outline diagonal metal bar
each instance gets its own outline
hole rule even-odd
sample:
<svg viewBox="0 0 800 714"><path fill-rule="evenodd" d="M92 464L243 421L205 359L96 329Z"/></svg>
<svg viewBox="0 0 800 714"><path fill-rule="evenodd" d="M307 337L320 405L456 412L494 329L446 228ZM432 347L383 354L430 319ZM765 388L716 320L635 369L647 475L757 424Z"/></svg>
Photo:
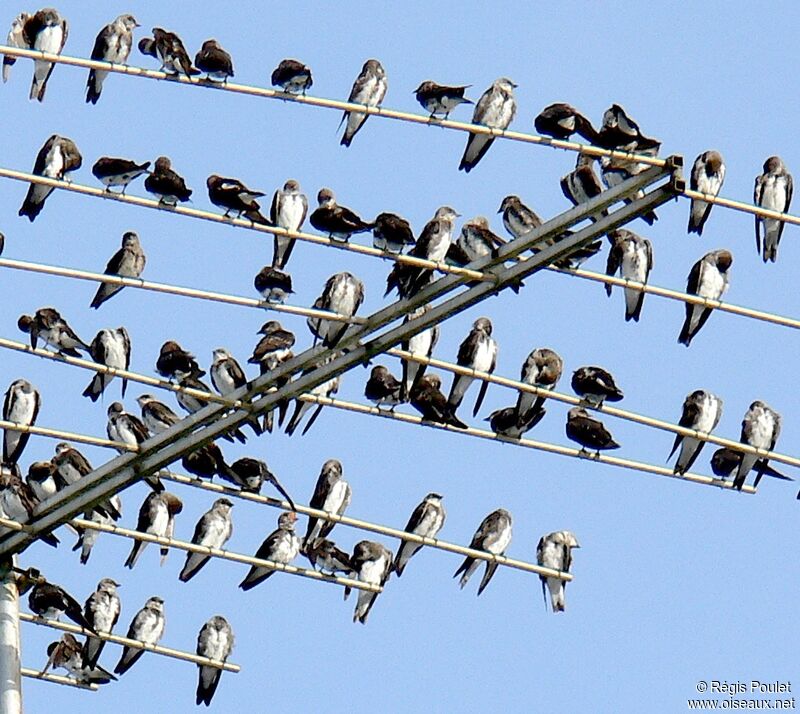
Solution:
<svg viewBox="0 0 800 714"><path fill-rule="evenodd" d="M682 163L681 157L670 157L664 167L653 167L549 221L536 230L503 246L497 255L473 262L470 267L493 276L494 282L483 281L432 308L424 314L366 341L371 335L422 305L430 303L463 286L466 278L450 274L435 281L411 298L399 301L371 315L364 324L351 326L334 350L326 348L312 348L229 395L231 399L252 401L252 412L259 413L273 408L280 400L293 398L304 393L427 328L474 305L540 270L596 238L675 197L684 186L679 174ZM49 531L113 494L221 435L250 417L251 410L235 410L226 415L227 407L213 404L186 418L168 430L144 442L137 454L125 454L109 462L39 506L26 531L7 534L0 541L0 555L17 552L26 547L41 533ZM669 181L527 259L505 267L504 263L550 237L561 237L567 229L668 176ZM284 386L266 393L277 381L306 371Z"/></svg>

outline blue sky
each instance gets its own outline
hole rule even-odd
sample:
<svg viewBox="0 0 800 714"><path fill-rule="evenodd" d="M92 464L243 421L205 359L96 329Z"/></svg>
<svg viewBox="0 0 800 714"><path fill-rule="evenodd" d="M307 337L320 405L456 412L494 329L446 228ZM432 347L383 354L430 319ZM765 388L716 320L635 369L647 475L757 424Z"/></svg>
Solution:
<svg viewBox="0 0 800 714"><path fill-rule="evenodd" d="M797 674L798 508L791 485L769 481L752 497L327 409L306 437L265 436L240 447L222 446L229 460L246 455L265 459L297 501L308 502L322 462L338 457L354 490L349 515L400 527L428 491L444 493L448 516L441 538L466 544L484 515L503 506L515 516L511 556L534 561L537 539L552 530L571 529L580 540L564 616L545 612L537 576L501 568L479 600L472 582L463 593L451 577L461 560L442 551L422 551L379 598L365 627L351 623L353 602L342 603L340 588L280 574L247 594L235 588L245 571L235 563L213 562L187 585L176 579L185 558L174 551L163 568L152 545L132 572L122 570L129 541L102 535L87 566L80 566L67 531L58 552L37 544L21 556L83 601L103 576L122 581L120 633L150 595L164 597L168 623L162 644L193 651L198 629L212 614L225 614L237 635L238 675L224 674L213 705L219 711L298 708L304 711L462 711L673 712L683 709L698 680L792 680ZM597 123L611 102L623 103L647 134L663 139L663 154L683 153L687 166L705 149L721 150L729 169L723 195L751 201L753 182L767 156L781 154L790 171L800 166L800 148L791 137L799 100L787 88L787 47L793 46L796 15L790 5L703 4L679 9L640 3L560 3L556 9L524 3L293 4L161 3L133 0L123 3L58 2L71 25L66 53L88 57L98 30L119 13L132 12L146 30L157 25L179 32L192 55L211 36L233 54L237 82L265 85L280 59L294 56L311 66L318 95L345 99L364 60L377 56L389 74L388 107L419 112L412 93L421 80L471 84L473 100L499 75L518 82L516 130L531 130L533 117L552 101L570 101ZM456 171L466 138L460 133L371 118L348 150L338 145L337 112L117 76L109 76L97 107L84 104L85 71L56 66L43 105L27 101L31 64L23 59L3 88L2 166L28 171L46 137L56 132L74 138L85 158L75 182L94 184L89 167L102 154L149 161L165 153L194 190L195 207L208 208L204 179L211 173L237 177L269 194L291 176L313 197L321 186L332 187L342 203L369 217L387 209L405 215L417 233L440 205L451 204L466 218L486 214L502 234L497 210L504 195L515 193L546 218L569 208L557 181L575 165L572 153L499 140L469 177ZM622 295L606 298L601 285L543 273L529 280L521 295L503 294L445 324L436 356L452 360L475 317L490 316L500 348L497 373L514 377L531 349L547 345L563 355L566 375L585 363L613 371L626 395L622 407L676 422L685 394L703 387L723 397L725 410L717 434L735 439L749 402L761 398L784 415L779 451L797 454L800 435L794 359L797 337L786 329L716 313L688 350L676 342L685 309L679 303L646 296L641 323L625 323ZM26 186L0 181L0 224L8 257L101 271L126 230L137 230L148 256L147 279L253 296L252 277L271 259L271 240L258 234L56 191L35 223L16 217ZM267 314L127 289L95 312L88 309L95 285L4 270L0 335L18 339L17 317L44 305L55 305L87 342L101 328L125 324L133 339L133 370L151 374L160 344L174 338L208 366L213 348L224 345L245 362ZM686 236L687 200L664 205L654 228L636 220L630 227L654 243L652 283L682 290L691 265L710 249L729 248L734 254L729 301L797 317L797 229L787 226L777 264L764 266L755 252L752 217L715 207L702 238ZM26 680L26 709L112 707L115 712L194 711L195 666L147 655L119 682L94 695ZM84 371L5 351L0 362L0 386L24 376L40 387L43 403L38 424L105 436L106 406L120 395L116 383L96 405L79 396L91 377ZM311 305L328 275L347 268L366 282L365 315L380 308L388 264L300 243L290 261L298 305ZM673 436L606 417L623 456L663 464ZM275 523L279 512L239 502L230 549L252 554ZM175 486L185 504L175 534L188 540L213 495ZM23 663L40 668L55 632L24 626ZM531 437L564 444L565 407L553 403ZM344 376L340 397L359 401L368 372L359 368ZM146 486L124 492L124 524L133 528ZM53 455L53 440L32 438L21 465ZM513 402L514 394L492 387L481 416ZM338 525L332 536L345 549L367 535ZM280 318L304 347L311 342L303 319ZM97 465L111 454L87 447L83 451ZM101 661L113 668L119 649L109 645ZM133 411L140 388L130 384L126 406ZM153 68L153 61L134 52L130 62ZM709 446L696 469L708 473ZM4 27L21 7L7 6ZM452 117L468 121L469 110L461 107ZM585 267L603 271L600 256ZM377 360L400 372L396 359Z"/></svg>

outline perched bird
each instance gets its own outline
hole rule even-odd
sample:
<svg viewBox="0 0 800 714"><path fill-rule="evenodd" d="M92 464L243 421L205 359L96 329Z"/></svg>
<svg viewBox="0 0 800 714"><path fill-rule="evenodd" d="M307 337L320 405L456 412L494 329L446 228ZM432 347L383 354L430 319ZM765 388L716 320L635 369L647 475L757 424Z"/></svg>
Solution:
<svg viewBox="0 0 800 714"><path fill-rule="evenodd" d="M209 39L204 41L199 52L195 55L195 64L198 70L206 74L207 81L227 83L228 78L234 76L234 71L232 59L229 53L224 50L217 40L213 39Z"/></svg>
<svg viewBox="0 0 800 714"><path fill-rule="evenodd" d="M147 161L140 164L124 158L102 157L95 162L92 168L92 174L102 183L106 186L106 191L110 192L111 187L122 186L121 194L125 194L128 185L138 177L148 172L151 162Z"/></svg>
<svg viewBox="0 0 800 714"><path fill-rule="evenodd" d="M149 494L140 508L136 529L139 532L171 539L174 531L174 520L176 515L182 511L183 505L181 500L173 494L165 491ZM132 548L125 562L125 567L132 569L146 546L147 541L134 540ZM168 547L160 546L162 566L168 554Z"/></svg>
<svg viewBox="0 0 800 714"><path fill-rule="evenodd" d="M135 616L131 623L126 636L131 639L150 645L156 645L163 635L165 624L164 601L159 597L154 596L148 599L144 606ZM124 674L139 660L144 653L143 649L125 646L114 670L114 674Z"/></svg>
<svg viewBox="0 0 800 714"><path fill-rule="evenodd" d="M446 518L446 512L442 504L442 495L430 492L414 510L404 530L409 533L434 539L443 526ZM401 539L401 541L393 567L399 578L409 560L422 548L422 544Z"/></svg>
<svg viewBox="0 0 800 714"><path fill-rule="evenodd" d="M288 565L300 553L300 541L295 532L295 523L298 515L292 510L281 514L278 520L278 528L265 539L255 554L255 558L266 560L283 565ZM253 565L239 586L242 590L248 591L274 574L275 569Z"/></svg>
<svg viewBox="0 0 800 714"><path fill-rule="evenodd" d="M68 37L68 24L65 18L62 18L57 10L53 8L45 8L30 16L22 27L22 36L29 49L45 53L60 55ZM36 59L34 63L34 69L29 99L42 102L45 95L48 80L54 69L54 62Z"/></svg>
<svg viewBox="0 0 800 714"><path fill-rule="evenodd" d="M379 410L382 405L387 405L393 411L396 406L401 403L401 382L396 379L385 366L377 365L372 368L370 376L366 384L364 394L368 400L374 402Z"/></svg>
<svg viewBox="0 0 800 714"><path fill-rule="evenodd" d="M572 549L580 547L576 537L569 531L558 531L546 535L540 538L537 548L537 561L538 565L560 571L565 573L569 573L572 561ZM565 593L566 581L559 578L540 575L544 600L547 608L547 598L546 587L550 592L551 607L553 612L565 612Z"/></svg>
<svg viewBox="0 0 800 714"><path fill-rule="evenodd" d="M107 264L103 274L132 278L140 278L146 263L146 256L141 246L138 234L133 231L127 231L123 234L121 247L112 257ZM96 309L123 289L124 285L109 283L101 283L89 307Z"/></svg>
<svg viewBox="0 0 800 714"><path fill-rule="evenodd" d="M598 134L588 119L571 105L564 103L554 103L544 108L534 120L534 127L539 134L548 136L561 140L568 140L575 132L591 143L597 143Z"/></svg>
<svg viewBox="0 0 800 714"><path fill-rule="evenodd" d="M193 414L208 405L210 402L197 395L188 393L185 391L176 392L176 399L179 405L189 414ZM195 376L181 372L178 381L179 386L199 392L204 392L212 395L213 393L210 387ZM226 433L221 437L231 442L235 439L242 443L246 443L246 437L238 426Z"/></svg>
<svg viewBox="0 0 800 714"><path fill-rule="evenodd" d="M297 510L294 502L264 461L248 457L243 457L234 462L223 477L235 484L244 492L259 493L265 482L272 484L289 504L292 510Z"/></svg>
<svg viewBox="0 0 800 714"><path fill-rule="evenodd" d="M283 304L289 295L294 293L292 286L292 279L290 275L272 266L264 266L254 278L254 287L262 296L266 301L272 303Z"/></svg>
<svg viewBox="0 0 800 714"><path fill-rule="evenodd" d="M192 354L182 349L178 343L174 341L167 341L162 345L156 365L156 371L162 376L171 380L180 377L184 375L188 375L199 378L207 373L200 369L198 364Z"/></svg>
<svg viewBox="0 0 800 714"><path fill-rule="evenodd" d="M721 447L714 452L711 461L711 466L713 473L723 479L726 479L736 473L741 463L744 453L735 449L725 447ZM781 480L792 481L793 479L779 472L769 465L766 459L758 459L754 465L758 481L764 475L770 476Z"/></svg>
<svg viewBox="0 0 800 714"><path fill-rule="evenodd" d="M464 103L473 104L473 102L464 96L466 89L472 85L454 86L440 85L432 81L428 80L421 83L415 91L415 97L424 110L430 113L430 119L434 119L438 115L444 115L444 119L449 118L449 114L459 105Z"/></svg>
<svg viewBox="0 0 800 714"><path fill-rule="evenodd" d="M332 541L322 538L317 538L312 544L304 546L302 552L307 557L313 568L331 574L342 573L349 577L353 577L351 558L349 554L341 550Z"/></svg>
<svg viewBox="0 0 800 714"><path fill-rule="evenodd" d="M234 643L234 638L232 628L226 619L219 615L215 615L204 624L198 635L196 650L197 655L217 661L225 662L231 653ZM198 664L198 684L196 692L196 704L209 706L218 686L222 672L221 668Z"/></svg>
<svg viewBox="0 0 800 714"><path fill-rule="evenodd" d="M90 667L83 665L82 649L76 638L71 633L64 633L59 641L54 642L47 646L48 661L43 672L52 667L66 669L80 684L95 685L107 684L118 679L115 676L103 668L97 665Z"/></svg>
<svg viewBox="0 0 800 714"><path fill-rule="evenodd" d="M507 242L491 231L486 217L479 216L464 223L461 233L457 240L457 245L464 251L469 263L482 258L497 255L497 249Z"/></svg>
<svg viewBox="0 0 800 714"><path fill-rule="evenodd" d="M170 75L178 75L183 74L188 78L201 74L200 70L192 66L191 60L180 38L174 33L158 28L152 28L153 36L152 43L148 44L144 40L139 42L139 49L145 54L149 54L158 58L161 62L161 70Z"/></svg>
<svg viewBox="0 0 800 714"><path fill-rule="evenodd" d="M248 383L247 378L241 366L228 350L223 348L218 348L213 351L213 361L210 370L211 381L215 389L223 396L227 396ZM257 415L247 420L247 423L258 437L262 432Z"/></svg>
<svg viewBox="0 0 800 714"><path fill-rule="evenodd" d="M313 84L312 74L310 68L298 60L290 59L283 59L271 74L271 84L280 88L285 92L289 94L299 94L306 95L307 90L311 88Z"/></svg>
<svg viewBox="0 0 800 714"><path fill-rule="evenodd" d="M319 231L328 235L330 239L338 241L348 242L351 236L355 233L365 232L373 229L374 224L363 221L357 214L348 208L337 204L333 190L324 187L317 194L318 208L313 211L309 218L311 225Z"/></svg>
<svg viewBox="0 0 800 714"><path fill-rule="evenodd" d="M60 180L67 180L66 174L79 169L82 164L82 157L76 145L71 139L55 134L49 137L38 153L32 171L34 175ZM32 223L42 210L46 200L53 191L54 187L35 183L31 183L17 215L28 217Z"/></svg>
<svg viewBox="0 0 800 714"><path fill-rule="evenodd" d="M355 545L353 555L351 559L352 568L358 580L362 582L377 586L384 587L390 576L393 568L394 555L391 550L377 542L364 540ZM363 590L359 590L353 618L353 622L360 622L365 625L371 609L379 593Z"/></svg>
<svg viewBox="0 0 800 714"><path fill-rule="evenodd" d="M620 445L613 440L612 436L599 419L590 416L584 408L574 407L568 413L566 428L566 434L569 439L581 445L581 451L585 453L588 448L596 451L598 455L600 450L618 449Z"/></svg>
<svg viewBox="0 0 800 714"><path fill-rule="evenodd" d="M35 423L40 408L41 398L37 389L25 379L18 379L11 383L6 392L3 407L3 420L24 426L31 426ZM5 429L3 440L3 464L16 464L27 444L30 434L26 432Z"/></svg>
<svg viewBox="0 0 800 714"><path fill-rule="evenodd" d="M503 217L503 222L506 229L513 238L519 238L542 226L542 220L535 212L522 202L518 196L514 195L509 195L504 198L498 211Z"/></svg>
<svg viewBox="0 0 800 714"><path fill-rule="evenodd" d="M171 160L165 156L161 156L156 159L154 169L145 180L145 189L159 198L159 204L174 207L179 202L189 201L193 191L187 188L185 181L181 176L172 169Z"/></svg>
<svg viewBox="0 0 800 714"><path fill-rule="evenodd" d="M750 406L743 419L740 442L761 450L773 451L781 430L781 415L763 402L756 399ZM733 487L741 491L749 473L759 459L757 455L749 453L743 453L733 483ZM753 487L757 486L763 473L757 473ZM768 459L761 459L766 467Z"/></svg>
<svg viewBox="0 0 800 714"><path fill-rule="evenodd" d="M94 632L110 634L119 619L121 608L121 602L116 589L121 585L110 578L104 578L99 581L95 592L90 595L84 606L84 616ZM84 667L91 668L96 667L100 655L105 645L105 640L94 637L87 637L82 649L82 663Z"/></svg>
<svg viewBox="0 0 800 714"><path fill-rule="evenodd" d="M494 433L512 439L519 439L528 431L539 423L546 413L545 408L532 408L525 412L520 412L517 406L511 406L494 411L484 420L490 422L490 427Z"/></svg>
<svg viewBox="0 0 800 714"><path fill-rule="evenodd" d="M720 300L729 287L729 272L733 259L732 254L727 250L710 251L693 265L688 278L686 293L713 300ZM686 317L677 341L688 347L695 336L706 323L714 308L705 305L686 303Z"/></svg>
<svg viewBox="0 0 800 714"><path fill-rule="evenodd" d="M348 99L349 103L360 104L370 107L379 107L384 99L388 86L386 74L383 67L377 59L370 59L365 62L359 75L354 82ZM345 111L341 122L346 124L340 144L349 147L354 137L368 118L368 113Z"/></svg>
<svg viewBox="0 0 800 714"><path fill-rule="evenodd" d="M602 193L603 186L594 169L595 157L590 156L579 153L574 170L561 178L560 183L563 195L575 206L589 201ZM603 209L598 215L607 215L607 210ZM593 221L597 221L597 214L589 218Z"/></svg>
<svg viewBox="0 0 800 714"><path fill-rule="evenodd" d="M457 358L457 364L468 369L493 374L496 365L498 349L497 343L492 337L493 326L488 318L482 317L475 321L468 336L460 345ZM454 415L460 405L467 390L476 377L460 374L454 374L453 382L448 399L448 406ZM475 417L479 411L488 388L488 382L482 379L480 390L473 411Z"/></svg>
<svg viewBox="0 0 800 714"><path fill-rule="evenodd" d="M301 193L299 183L293 179L286 181L282 189L278 189L273 196L270 212L270 222L276 227L291 232L299 232L305 220L308 210L308 200L305 194ZM289 259L297 239L284 235L275 234L272 266L280 270L284 269Z"/></svg>
<svg viewBox="0 0 800 714"><path fill-rule="evenodd" d="M91 529L79 529L78 534L78 539L72 550L81 550L80 559L81 564L86 564L91 554L91 552L100 534L100 531ZM84 513L84 519L97 523L105 525L110 525L114 522L113 518L105 514L106 509L102 512L96 508ZM109 501L114 510L121 515L122 503L118 495L114 495L109 498Z"/></svg>
<svg viewBox="0 0 800 714"><path fill-rule="evenodd" d="M284 329L278 321L271 320L263 324L258 333L263 335L254 349L253 354L249 359L248 363L262 365L262 373L272 370L293 356L291 349L296 339L293 333Z"/></svg>
<svg viewBox="0 0 800 714"><path fill-rule="evenodd" d="M91 60L109 62L115 64L126 64L133 44L133 30L140 25L131 14L123 14L107 25L97 35L91 55ZM88 76L86 102L96 104L101 94L104 81L108 73L107 71L91 69Z"/></svg>
<svg viewBox="0 0 800 714"><path fill-rule="evenodd" d="M373 230L373 246L377 249L393 254L401 254L406 246L416 244L410 224L403 218L393 213L382 212L375 219Z"/></svg>
<svg viewBox="0 0 800 714"><path fill-rule="evenodd" d="M721 399L712 393L701 390L696 390L687 396L684 402L679 426L708 434L717 426L722 414L723 403ZM686 473L692 466L706 442L693 437L676 434L673 446L668 458L669 460L680 445L680 451L674 467L674 473L681 475Z"/></svg>
<svg viewBox="0 0 800 714"><path fill-rule="evenodd" d="M426 421L436 423L453 426L457 428L466 429L467 425L460 421L451 408L447 399L441 391L441 379L437 374L423 376L417 379L416 384L410 389L409 396L410 404L422 414L422 422Z"/></svg>
<svg viewBox="0 0 800 714"><path fill-rule="evenodd" d="M202 479L211 479L216 475L228 475L230 467L226 462L223 454L218 445L214 442L210 442L195 450L184 455L181 462L184 469Z"/></svg>
<svg viewBox="0 0 800 714"><path fill-rule="evenodd" d="M79 338L56 308L39 308L33 316L23 315L18 319L18 327L22 331L30 334L31 347L36 348L40 336L46 344L54 348L58 353L80 358L79 349L89 352L89 346Z"/></svg>
<svg viewBox="0 0 800 714"><path fill-rule="evenodd" d="M561 376L563 369L563 360L556 352L548 348L537 348L530 353L521 368L520 381L524 383L541 389L550 391L554 390ZM531 411L537 412L542 410L546 397L528 392L520 391L516 406L517 415L523 418Z"/></svg>
<svg viewBox="0 0 800 714"><path fill-rule="evenodd" d="M256 199L267 194L250 189L237 179L233 178L226 178L212 173L206 180L209 198L212 204L225 210L224 217L229 217L231 211L236 212L237 219L243 215L254 223L269 224L269 220L260 213L260 205Z"/></svg>
<svg viewBox="0 0 800 714"><path fill-rule="evenodd" d="M660 148L660 141L644 136L641 132L637 123L630 117L622 106L614 103L609 109L604 112L602 124L595 143L604 148L611 149L621 149L638 153L643 153L648 150Z"/></svg>
<svg viewBox="0 0 800 714"><path fill-rule="evenodd" d="M608 235L612 245L607 261L606 274L612 277L619 271L622 278L628 280L646 284L653 266L653 251L651 242L626 229L617 229ZM645 292L631 288L625 288L626 321L639 321ZM607 283L605 287L607 295L611 295L612 285Z"/></svg>
<svg viewBox="0 0 800 714"><path fill-rule="evenodd" d="M86 476L94 470L91 464L82 453L65 442L59 442L55 448L55 452L50 462L54 470L53 477L57 491L63 490ZM119 497L112 497L90 509L117 521L121 516Z"/></svg>
<svg viewBox="0 0 800 714"><path fill-rule="evenodd" d="M39 577L28 596L28 604L32 612L43 618L59 620L61 615L65 615L79 626L91 632L96 632L91 624L85 616L78 601L63 588L47 581L44 577Z"/></svg>
<svg viewBox="0 0 800 714"><path fill-rule="evenodd" d="M606 187L610 189L639 174L649 168L648 164L632 161L626 158L602 156L600 162L601 178ZM649 225L653 225L659 219L654 210L649 210L639 216ZM630 204L632 200L644 197L645 191L641 189L622 199L625 204ZM658 149L640 151L639 153L655 157Z"/></svg>
<svg viewBox="0 0 800 714"><path fill-rule="evenodd" d="M701 154L696 158L691 171L690 182L690 189L717 197L724 182L726 169L723 158L719 152L711 150ZM701 236L704 226L710 214L713 204L707 202L700 199L692 199L687 232L689 233L695 232Z"/></svg>
<svg viewBox="0 0 800 714"><path fill-rule="evenodd" d="M499 78L486 90L477 103L473 112L472 123L503 131L507 129L515 117L516 111L516 102L513 92L517 85L508 78ZM473 169L486 153L494 141L494 135L471 133L469 137L458 169L468 173Z"/></svg>
<svg viewBox="0 0 800 714"><path fill-rule="evenodd" d="M402 349L415 355L431 358L440 334L439 324L435 324L400 343ZM427 368L426 364L404 359L402 361L403 372L401 386L401 401L407 401L410 393L417 382L424 374ZM404 324L422 316L431 309L429 305L423 305L405 315Z"/></svg>
<svg viewBox="0 0 800 714"><path fill-rule="evenodd" d="M572 389L590 405L594 407L601 406L604 401L616 402L622 400L624 396L623 392L618 388L613 377L608 371L596 366L585 366L574 371L571 382Z"/></svg>
<svg viewBox="0 0 800 714"><path fill-rule="evenodd" d="M310 390L307 394L318 397L330 398L338 392L341 382L341 374L326 380ZM295 402L295 409L284 433L290 436L296 431L306 412L310 410L315 403L298 399ZM316 408L303 429L302 436L307 433L318 417L324 404L317 404ZM333 360L338 354L334 353L324 361L322 365L315 365L303 371L304 376Z"/></svg>
<svg viewBox="0 0 800 714"><path fill-rule="evenodd" d="M784 213L788 212L791 202L793 190L793 179L780 157L772 156L765 161L762 174L755 179L754 204L769 210ZM755 215L755 221L756 243L758 252L762 255L764 264L768 261L775 262L777 258L777 251L785 225L784 221Z"/></svg>
<svg viewBox="0 0 800 714"><path fill-rule="evenodd" d="M143 443L151 436L148 429L138 417L125 411L123 405L118 402L113 402L107 409L107 435L110 440L138 448ZM144 480L157 493L165 490L157 476L147 476ZM121 454L129 451L122 447L116 447Z"/></svg>
<svg viewBox="0 0 800 714"><path fill-rule="evenodd" d="M5 463L0 470L0 512L7 518L21 524L28 523L33 517L35 509L39 502L32 487L22 480L18 465ZM60 541L53 533L45 533L38 536L42 541L53 547L57 547Z"/></svg>
<svg viewBox="0 0 800 714"><path fill-rule="evenodd" d="M351 500L352 491L348 482L344 479L342 463L335 459L329 459L323 465L316 484L314 492L309 503L311 508L339 515L343 515ZM302 542L307 549L319 539L327 538L335 525L335 521L326 521L309 515L307 530Z"/></svg>
<svg viewBox="0 0 800 714"><path fill-rule="evenodd" d="M156 399L151 394L141 394L136 400L141 409L142 419L143 422L152 435L156 435L162 433L178 423L181 419L170 407Z"/></svg>
<svg viewBox="0 0 800 714"><path fill-rule="evenodd" d="M511 541L512 535L512 515L506 510L501 508L494 511L484 518L474 535L469 548L487 552L493 555L504 555ZM459 583L462 590L471 576L478 567L481 562L477 559L468 555L455 573L453 577L461 576ZM487 587L497 568L497 562L493 560L487 560L484 574L478 589L478 596Z"/></svg>
<svg viewBox="0 0 800 714"><path fill-rule="evenodd" d="M40 502L52 497L59 489L56 483L56 466L50 461L38 461L30 464L25 480L26 483L36 500Z"/></svg>
<svg viewBox="0 0 800 714"><path fill-rule="evenodd" d="M228 498L220 498L215 501L210 510L205 513L196 524L192 540L192 544L218 549L222 549L232 535L233 529L231 514L233 504ZM200 553L187 552L185 564L179 575L179 581L188 582L208 561L211 556Z"/></svg>
<svg viewBox="0 0 800 714"><path fill-rule="evenodd" d="M23 33L23 28L32 15L26 12L21 12L13 19L7 38L6 43L8 46L16 48L29 49L28 45ZM7 55L4 55L2 73L3 83L7 82L10 75L11 68L16 62L18 58Z"/></svg>
<svg viewBox="0 0 800 714"><path fill-rule="evenodd" d="M341 272L333 275L327 280L319 299L318 309L329 311L348 318L354 317L365 298L364 283L349 272ZM319 319L317 334L325 347L334 347L344 335L349 326L348 322Z"/></svg>
<svg viewBox="0 0 800 714"><path fill-rule="evenodd" d="M115 329L102 329L95 337L90 345L89 352L94 361L107 367L115 369L128 370L130 365L131 345L129 334L123 326ZM114 373L102 373L98 372L83 392L83 396L89 397L95 403L114 378ZM122 396L124 399L128 379L122 378Z"/></svg>

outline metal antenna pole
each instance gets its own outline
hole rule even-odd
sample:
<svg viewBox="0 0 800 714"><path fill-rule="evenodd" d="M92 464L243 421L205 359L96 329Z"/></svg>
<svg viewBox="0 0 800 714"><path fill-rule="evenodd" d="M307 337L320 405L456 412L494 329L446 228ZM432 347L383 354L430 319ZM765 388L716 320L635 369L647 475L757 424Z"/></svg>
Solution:
<svg viewBox="0 0 800 714"><path fill-rule="evenodd" d="M0 714L22 714L20 641L19 594L15 574L12 569L11 561L6 561L0 568Z"/></svg>

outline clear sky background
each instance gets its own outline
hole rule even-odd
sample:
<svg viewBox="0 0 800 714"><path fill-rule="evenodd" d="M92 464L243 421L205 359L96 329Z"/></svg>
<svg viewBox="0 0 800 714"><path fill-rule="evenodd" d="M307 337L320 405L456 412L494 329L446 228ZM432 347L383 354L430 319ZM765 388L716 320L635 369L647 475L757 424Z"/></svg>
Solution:
<svg viewBox="0 0 800 714"><path fill-rule="evenodd" d="M164 597L167 622L163 645L193 651L200 626L213 614L224 614L235 629L238 675L225 673L212 706L218 711L665 712L683 711L699 680L797 680L798 506L793 485L768 479L754 497L431 430L326 409L307 437L274 434L223 449L229 460L248 455L265 459L297 501L308 503L322 462L338 457L354 490L349 515L400 527L428 491L442 492L449 516L440 537L466 545L483 516L501 506L514 514L513 557L532 561L541 534L570 528L579 537L565 615L545 611L537 576L500 568L489 588L476 600L477 575L463 592L452 578L460 557L424 549L378 599L366 626L351 624L353 604L334 586L280 574L247 594L237 590L244 566L215 560L187 585L176 579L185 556L173 551L163 568L151 544L133 572L122 569L130 541L102 535L87 566L81 566L65 529L58 552L37 543L21 557L84 601L103 576L122 582L121 634L149 595ZM688 168L698 153L716 147L728 163L724 195L748 201L765 158L780 153L791 170L800 170L800 151L793 130L800 108L789 78L798 17L790 4L705 3L679 7L645 3L402 3L395 4L84 2L62 0L56 7L71 21L66 53L88 57L98 30L121 12L133 12L145 31L156 25L178 32L193 56L203 40L214 36L233 54L238 82L263 85L283 57L296 57L313 67L315 95L345 99L365 59L379 57L388 73L387 107L420 112L412 93L421 80L470 84L473 100L500 75L518 82L516 130L531 131L534 115L553 101L570 101L597 123L611 102L622 103L647 134L663 140L663 154L683 153ZM54 132L75 139L85 160L74 181L95 184L89 168L101 154L149 161L165 153L194 190L195 207L209 208L204 180L211 172L235 177L270 194L288 178L298 179L312 201L322 185L367 218L387 209L407 217L417 233L440 205L451 204L466 218L486 214L498 234L504 231L496 212L504 195L515 193L546 218L568 209L557 181L574 166L575 154L499 140L470 176L456 171L466 138L461 133L371 118L348 150L338 145L338 112L113 75L96 107L84 103L85 71L57 65L43 105L27 101L32 64L21 59L1 92L0 166L29 171L42 144ZM762 398L785 417L779 451L800 453L796 333L724 313L714 314L688 350L677 342L684 305L647 295L640 323L625 323L622 293L606 298L602 286L566 276L539 274L518 295L504 294L444 324L436 356L452 361L474 318L490 316L500 348L497 373L515 378L532 348L549 345L565 358L565 380L579 365L600 364L613 372L625 393L624 408L676 422L685 396L696 388L711 390L725 400L718 435L738 439L742 416L753 400ZM148 257L144 278L256 297L251 279L271 258L272 240L260 234L56 191L34 224L16 216L27 186L0 181L0 230L6 234L6 257L101 271L126 230L137 230ZM126 325L133 341L132 370L151 374L162 342L175 338L208 367L214 347L227 346L244 364L269 313L128 289L92 312L95 284L4 270L0 335L21 340L16 318L43 306L55 305L87 342L103 327ZM730 302L800 316L795 274L800 256L796 227L787 226L777 264L763 265L755 250L752 217L715 207L702 238L686 236L688 200L664 205L654 228L637 219L630 227L654 243L652 283L682 290L692 264L710 249L733 250ZM194 712L195 666L146 654L122 680L93 694L25 680L26 711ZM0 360L0 386L25 376L42 391L39 425L105 436L106 407L120 395L117 382L96 405L80 396L90 373L6 351ZM310 305L333 272L349 269L366 283L365 315L382 307L387 263L299 242L289 265L297 292L292 304ZM623 456L663 464L673 435L606 417ZM237 501L230 549L251 554L275 527L278 511ZM175 486L185 505L175 535L188 540L214 494ZM40 669L56 632L24 625L23 664ZM565 406L553 403L531 437L564 444ZM124 525L132 528L148 487L139 484L124 493ZM359 401L368 372L358 367L344 377L340 397ZM33 437L21 465L52 456L54 441ZM515 394L493 386L479 418L514 401ZM337 525L332 537L346 550L369 535ZM305 348L311 341L304 320L278 316ZM96 466L113 455L105 450L80 447ZM125 407L138 412L134 397L147 390L131 383ZM101 662L112 669L120 649L109 644ZM705 447L696 469L706 474L713 447ZM5 3L2 27L23 7ZM158 68L134 49L130 63ZM470 109L461 107L452 118L470 120ZM603 271L605 255L585 267ZM400 373L397 359L378 359ZM145 194L140 180L129 193Z"/></svg>

